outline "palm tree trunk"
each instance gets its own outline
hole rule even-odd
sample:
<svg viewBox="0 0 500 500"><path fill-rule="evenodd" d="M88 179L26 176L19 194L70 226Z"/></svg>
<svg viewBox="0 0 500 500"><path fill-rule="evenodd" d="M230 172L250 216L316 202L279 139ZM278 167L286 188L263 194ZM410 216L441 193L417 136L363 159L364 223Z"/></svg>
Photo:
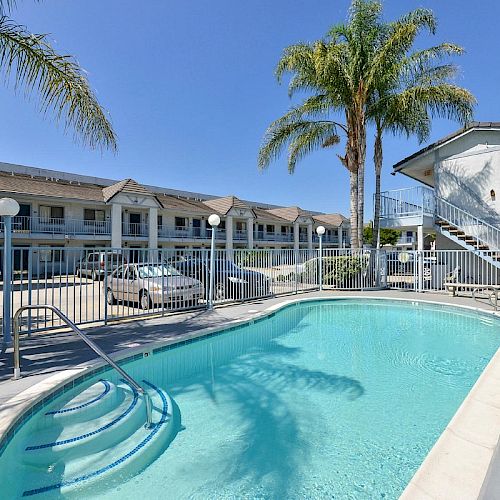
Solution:
<svg viewBox="0 0 500 500"><path fill-rule="evenodd" d="M350 222L351 248L359 248L359 243L357 227L358 227L358 173L349 168L350 192Z"/></svg>
<svg viewBox="0 0 500 500"><path fill-rule="evenodd" d="M361 123L359 128L358 135L358 177L358 223L357 225L358 241L359 248L362 248L363 244L364 214L364 176L365 170L366 148L366 129L364 123Z"/></svg>
<svg viewBox="0 0 500 500"><path fill-rule="evenodd" d="M379 234L381 201L381 175L383 160L382 134L382 130L379 124L377 124L377 130L375 138L374 149L375 182L374 212L372 243L372 248L380 248Z"/></svg>

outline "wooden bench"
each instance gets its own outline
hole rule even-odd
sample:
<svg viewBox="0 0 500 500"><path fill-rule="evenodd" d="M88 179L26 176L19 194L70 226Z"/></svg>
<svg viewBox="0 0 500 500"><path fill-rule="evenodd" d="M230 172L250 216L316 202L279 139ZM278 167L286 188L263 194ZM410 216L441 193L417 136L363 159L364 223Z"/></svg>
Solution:
<svg viewBox="0 0 500 500"><path fill-rule="evenodd" d="M488 291L492 292L488 296L489 301L496 311L498 310L498 304L500 292L500 285L490 285L469 283L449 282L445 282L444 286L451 292L452 296L456 296L458 290L461 289L472 290L472 299L477 300L476 296L477 292Z"/></svg>

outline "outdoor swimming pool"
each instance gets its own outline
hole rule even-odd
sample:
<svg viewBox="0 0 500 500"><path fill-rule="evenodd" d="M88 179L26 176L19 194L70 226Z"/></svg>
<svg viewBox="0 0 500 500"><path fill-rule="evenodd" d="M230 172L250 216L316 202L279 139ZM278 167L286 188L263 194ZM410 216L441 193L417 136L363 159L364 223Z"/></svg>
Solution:
<svg viewBox="0 0 500 500"><path fill-rule="evenodd" d="M43 499L75 496L104 499L185 498L398 498L498 347L500 342L500 321L490 316L450 307L400 301L351 299L303 302L284 308L270 317L221 334L165 350L125 365L132 376L165 390L171 399L169 411L174 413L170 438L149 459L142 457L144 469L133 477L126 467L116 476L107 475L90 489L85 490L85 479L68 489L53 488L43 492L34 489L72 479L64 475L79 469L86 474L93 473L92 444L84 457L70 454L49 466L24 462L23 453L40 415L33 416L13 439L1 458L0 483L9 487L8 498L15 498L28 491ZM120 382L113 372L106 372L81 385L86 388L103 377L119 386ZM106 457L111 464L122 451L119 446ZM58 399L67 400L72 394L65 394ZM58 430L51 438L58 439ZM76 462L67 466L65 460Z"/></svg>

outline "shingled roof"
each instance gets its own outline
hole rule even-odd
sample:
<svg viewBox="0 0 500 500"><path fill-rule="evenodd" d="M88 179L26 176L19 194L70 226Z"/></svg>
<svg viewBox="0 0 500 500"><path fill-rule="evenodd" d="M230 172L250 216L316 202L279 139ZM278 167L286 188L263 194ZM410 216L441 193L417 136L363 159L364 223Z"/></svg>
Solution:
<svg viewBox="0 0 500 500"><path fill-rule="evenodd" d="M158 194L157 196L164 208L168 209L177 210L196 213L197 214L210 214L214 211L208 207L201 201L186 199L171 195L164 195Z"/></svg>
<svg viewBox="0 0 500 500"><path fill-rule="evenodd" d="M311 217L312 214L296 206L286 207L271 209L267 211L272 214L282 218L290 222L295 222L298 217L302 216Z"/></svg>
<svg viewBox="0 0 500 500"><path fill-rule="evenodd" d="M55 181L44 178L36 178L26 175L13 175L0 173L0 192L18 194L42 196L66 199L73 199L97 202L103 202L102 187L95 185L85 185L78 183L71 183L67 181Z"/></svg>
<svg viewBox="0 0 500 500"><path fill-rule="evenodd" d="M225 215L233 208L237 208L249 210L253 210L252 207L236 197L235 195L209 200L204 201L204 204L210 208L223 215Z"/></svg>
<svg viewBox="0 0 500 500"><path fill-rule="evenodd" d="M342 224L348 224L349 220L340 214L336 213L332 214L324 214L314 215L313 217L316 222L329 225L336 227L340 226Z"/></svg>
<svg viewBox="0 0 500 500"><path fill-rule="evenodd" d="M272 213L268 210L260 208L253 208L254 213L257 221L273 221L277 223L288 223L289 221Z"/></svg>

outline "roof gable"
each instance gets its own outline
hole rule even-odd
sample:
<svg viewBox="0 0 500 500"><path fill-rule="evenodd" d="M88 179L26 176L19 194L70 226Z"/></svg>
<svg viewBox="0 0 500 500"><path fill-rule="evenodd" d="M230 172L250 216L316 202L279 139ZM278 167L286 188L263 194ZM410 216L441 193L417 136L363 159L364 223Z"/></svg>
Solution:
<svg viewBox="0 0 500 500"><path fill-rule="evenodd" d="M145 187L133 179L128 178L106 187L102 189L103 198L105 202L109 202L117 195L122 193L124 194L145 196L152 197L156 200L160 207L164 206L155 194Z"/></svg>
<svg viewBox="0 0 500 500"><path fill-rule="evenodd" d="M223 215L227 215L232 209L241 209L248 210L253 212L252 207L236 197L235 195L209 200L204 201L204 204L210 208Z"/></svg>

